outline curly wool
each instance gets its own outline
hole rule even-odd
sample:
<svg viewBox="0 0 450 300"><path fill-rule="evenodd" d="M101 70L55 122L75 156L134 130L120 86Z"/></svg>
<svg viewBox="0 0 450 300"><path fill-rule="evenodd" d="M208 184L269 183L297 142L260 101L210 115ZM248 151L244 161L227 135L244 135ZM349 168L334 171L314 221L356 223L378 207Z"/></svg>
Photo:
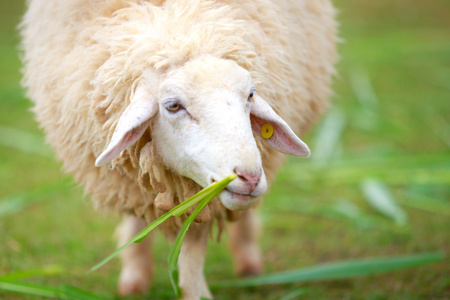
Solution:
<svg viewBox="0 0 450 300"><path fill-rule="evenodd" d="M259 93L291 127L297 133L304 133L325 109L330 92L330 76L334 73L336 33L335 12L328 0L274 1L259 0L247 1L228 0L220 1L197 1L179 0L157 1L137 1L113 0L107 1L69 0L50 3L43 1L31 1L21 26L25 67L23 85L28 88L28 96L35 104L34 111L39 122L46 132L47 140L55 150L66 171L84 186L86 193L91 194L97 207L132 213L151 220L200 190L196 183L166 168L152 144L151 125L138 142L124 151L107 166L96 168L94 162L112 136L120 116L127 106L144 71L150 67L162 75L192 59L207 54L235 61L250 72ZM266 175L270 183L285 157L271 148L259 145ZM216 200L196 220L200 222L208 222L213 215L221 219L222 211L221 204ZM176 220L166 226L168 231L175 231L181 220Z"/></svg>

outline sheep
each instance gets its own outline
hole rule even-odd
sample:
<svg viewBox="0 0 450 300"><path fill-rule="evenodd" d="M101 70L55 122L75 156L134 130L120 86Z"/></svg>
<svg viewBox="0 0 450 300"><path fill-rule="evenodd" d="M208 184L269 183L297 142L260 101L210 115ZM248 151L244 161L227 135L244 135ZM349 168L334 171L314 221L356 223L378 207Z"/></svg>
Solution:
<svg viewBox="0 0 450 300"><path fill-rule="evenodd" d="M254 275L262 272L262 258L257 242L260 232L260 224L255 209L288 154L304 157L310 156L308 146L297 136L309 130L327 106L331 90L330 85L337 56L335 11L329 0L270 1L266 0L239 1L235 0L199 1L177 0L155 1L133 0L82 0L44 1L30 0L21 25L24 72L23 84L34 105L33 111L63 167L91 196L96 208L115 211L124 215L123 223L118 228L119 244L128 240L148 223L211 183L233 173L239 175L198 217L186 236L179 258L180 283L183 299L212 298L203 273L205 248L212 224L217 224L222 232L225 220L234 220L229 225L230 245L234 257L236 272L240 275ZM131 245L122 252L123 266L119 281L119 293L124 294L147 292L152 275L150 236L143 243ZM176 235L185 216L164 223L162 230L170 240Z"/></svg>

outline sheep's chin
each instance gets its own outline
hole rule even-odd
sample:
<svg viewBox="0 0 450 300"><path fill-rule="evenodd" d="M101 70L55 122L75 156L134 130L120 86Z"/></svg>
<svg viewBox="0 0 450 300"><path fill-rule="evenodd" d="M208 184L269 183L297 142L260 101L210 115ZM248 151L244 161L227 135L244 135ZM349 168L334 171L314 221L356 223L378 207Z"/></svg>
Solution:
<svg viewBox="0 0 450 300"><path fill-rule="evenodd" d="M258 197L257 196L245 195L234 193L226 189L219 194L219 198L224 206L228 209L232 211L246 210L250 208L255 204Z"/></svg>

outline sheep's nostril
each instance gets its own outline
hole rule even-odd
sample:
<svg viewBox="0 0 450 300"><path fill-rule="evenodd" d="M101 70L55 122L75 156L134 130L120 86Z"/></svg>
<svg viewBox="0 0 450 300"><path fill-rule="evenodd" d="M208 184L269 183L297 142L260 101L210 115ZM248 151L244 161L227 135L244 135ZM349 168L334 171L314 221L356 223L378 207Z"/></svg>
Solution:
<svg viewBox="0 0 450 300"><path fill-rule="evenodd" d="M259 182L262 174L261 169L256 173L247 172L241 171L237 168L235 168L234 171L235 173L238 177L240 179L247 184L250 185L251 190L253 191L256 187L256 186Z"/></svg>

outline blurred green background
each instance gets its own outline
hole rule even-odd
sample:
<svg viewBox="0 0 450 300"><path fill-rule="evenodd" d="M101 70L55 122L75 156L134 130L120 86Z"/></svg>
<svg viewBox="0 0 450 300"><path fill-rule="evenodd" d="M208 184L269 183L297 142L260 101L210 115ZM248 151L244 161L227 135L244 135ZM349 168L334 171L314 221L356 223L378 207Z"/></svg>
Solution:
<svg viewBox="0 0 450 300"><path fill-rule="evenodd" d="M262 240L266 271L272 272L304 267L326 262L366 257L440 251L448 257L450 248L450 2L446 0L421 1L417 0L374 1L338 0L340 34L343 40L339 47L341 59L334 85L333 106L323 120L305 139L312 149L314 155L310 160L292 158L279 175L261 209L265 229ZM117 216L95 212L89 200L70 178L61 174L61 165L56 162L29 110L30 104L20 86L20 64L17 48L19 39L16 28L24 9L22 1L2 0L0 4L0 274L54 266L65 269L60 274L30 281L52 285L70 284L97 293L114 295L120 267L117 259L95 273L87 275L86 271L115 249L113 231L120 220ZM410 270L356 279L253 288L214 290L217 299L278 299L301 286L305 286L304 299L450 299L450 262L447 257L443 262ZM226 238L220 243L210 241L205 271L210 284L233 277L232 262L227 250ZM151 292L153 299L167 299L171 297L166 258L169 246L158 232L155 252L156 276ZM0 299L34 299L34 297L0 292Z"/></svg>

